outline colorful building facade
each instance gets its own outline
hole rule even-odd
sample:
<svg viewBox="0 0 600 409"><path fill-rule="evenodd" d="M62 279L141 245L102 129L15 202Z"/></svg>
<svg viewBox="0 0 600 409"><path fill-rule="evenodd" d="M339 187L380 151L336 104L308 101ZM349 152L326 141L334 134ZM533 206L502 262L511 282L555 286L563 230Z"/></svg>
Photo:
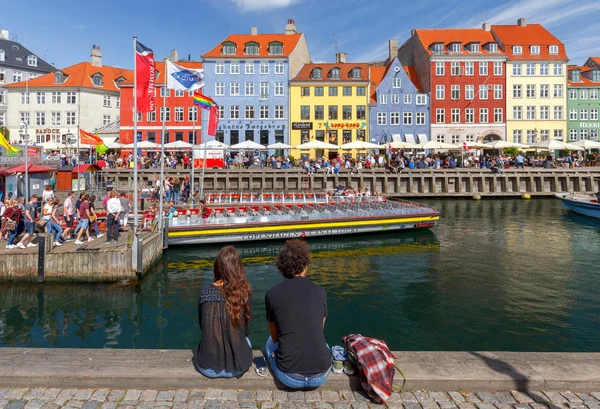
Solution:
<svg viewBox="0 0 600 409"><path fill-rule="evenodd" d="M230 145L249 140L265 145L280 142L289 143L289 80L297 75L304 64L310 62L310 57L304 34L298 33L293 20L289 20L284 34L258 34L256 28L252 28L251 34L232 34L216 47L202 56L205 70L205 87L203 92L214 99L219 105L219 122L216 139Z"/></svg>
<svg viewBox="0 0 600 409"><path fill-rule="evenodd" d="M314 140L324 141L338 146L359 140L364 141L369 141L369 117L368 113L370 89L369 76L369 64L363 63L348 63L338 56L338 62L321 64L305 64L297 75L290 81L290 127L291 131L290 144L294 146ZM334 158L341 154L341 150L329 150L329 157ZM308 150L300 152L294 149L291 155L309 154ZM317 152L317 157L323 154Z"/></svg>
<svg viewBox="0 0 600 409"><path fill-rule="evenodd" d="M600 58L590 57L587 61L584 66L568 66L568 80L568 140L571 142L584 139L599 141L600 119L599 120L600 103Z"/></svg>
<svg viewBox="0 0 600 409"><path fill-rule="evenodd" d="M567 105L567 57L564 44L540 24L529 24L522 18L514 25L493 25L491 30L501 49L507 56L506 71L506 83L507 93L506 108L508 117L507 124L507 135L509 141L528 144L538 143L551 138L562 141L566 139L567 129L566 113Z"/></svg>
<svg viewBox="0 0 600 409"><path fill-rule="evenodd" d="M506 73L505 66L506 56L491 32L490 25L485 25L480 29L439 29L413 30L411 37L399 48L399 57L402 64L414 67L423 91L430 94L431 135L430 139L435 141L456 144L466 141L483 141L506 140Z"/></svg>

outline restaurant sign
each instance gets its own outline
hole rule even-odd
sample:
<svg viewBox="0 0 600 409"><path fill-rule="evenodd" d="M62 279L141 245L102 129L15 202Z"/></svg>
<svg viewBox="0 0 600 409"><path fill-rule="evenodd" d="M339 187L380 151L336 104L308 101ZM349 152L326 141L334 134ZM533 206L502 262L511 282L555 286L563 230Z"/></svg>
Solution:
<svg viewBox="0 0 600 409"><path fill-rule="evenodd" d="M313 128L313 123L311 122L292 122L292 130L312 130Z"/></svg>
<svg viewBox="0 0 600 409"><path fill-rule="evenodd" d="M600 123L598 122L580 122L580 128L600 128Z"/></svg>
<svg viewBox="0 0 600 409"><path fill-rule="evenodd" d="M61 133L60 129L56 128L38 128L36 129L35 130L35 134L38 135L58 134L62 134Z"/></svg>

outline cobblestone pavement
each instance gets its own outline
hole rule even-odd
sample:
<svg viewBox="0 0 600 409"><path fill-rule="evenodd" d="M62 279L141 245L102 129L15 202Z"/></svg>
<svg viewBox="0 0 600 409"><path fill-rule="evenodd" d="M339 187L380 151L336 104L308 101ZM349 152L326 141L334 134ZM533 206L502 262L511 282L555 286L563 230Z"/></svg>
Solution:
<svg viewBox="0 0 600 409"><path fill-rule="evenodd" d="M600 409L600 392L584 393L537 391L525 393L512 391L491 393L487 392L468 393L455 391L449 392L435 392L423 391L394 393L385 406L372 404L359 392L321 390L306 392L290 392L275 390L239 391L235 390L205 389L153 390L67 389L0 389L0 409L184 409L235 409L239 408L252 409L368 409L384 407L406 409Z"/></svg>

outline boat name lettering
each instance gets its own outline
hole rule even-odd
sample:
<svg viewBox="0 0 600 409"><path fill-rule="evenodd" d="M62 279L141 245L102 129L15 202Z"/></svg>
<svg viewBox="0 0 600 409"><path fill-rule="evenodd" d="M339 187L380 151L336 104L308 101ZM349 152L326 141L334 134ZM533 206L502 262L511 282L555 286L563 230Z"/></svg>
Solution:
<svg viewBox="0 0 600 409"><path fill-rule="evenodd" d="M242 236L243 240L254 240L277 239L282 239L300 237L329 236L327 235L353 234L359 232L359 229L353 228L342 228L338 229L325 229L306 232L281 232L265 233L245 234Z"/></svg>

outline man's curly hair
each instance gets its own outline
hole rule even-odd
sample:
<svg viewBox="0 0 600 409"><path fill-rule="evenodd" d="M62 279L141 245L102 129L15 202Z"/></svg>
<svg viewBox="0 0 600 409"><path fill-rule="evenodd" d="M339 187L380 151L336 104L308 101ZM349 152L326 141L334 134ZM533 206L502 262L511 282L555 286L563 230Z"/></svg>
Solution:
<svg viewBox="0 0 600 409"><path fill-rule="evenodd" d="M303 272L305 268L307 268L310 263L310 251L306 242L299 239L293 239L287 241L279 253L276 260L276 265L278 269L285 278L291 278Z"/></svg>

